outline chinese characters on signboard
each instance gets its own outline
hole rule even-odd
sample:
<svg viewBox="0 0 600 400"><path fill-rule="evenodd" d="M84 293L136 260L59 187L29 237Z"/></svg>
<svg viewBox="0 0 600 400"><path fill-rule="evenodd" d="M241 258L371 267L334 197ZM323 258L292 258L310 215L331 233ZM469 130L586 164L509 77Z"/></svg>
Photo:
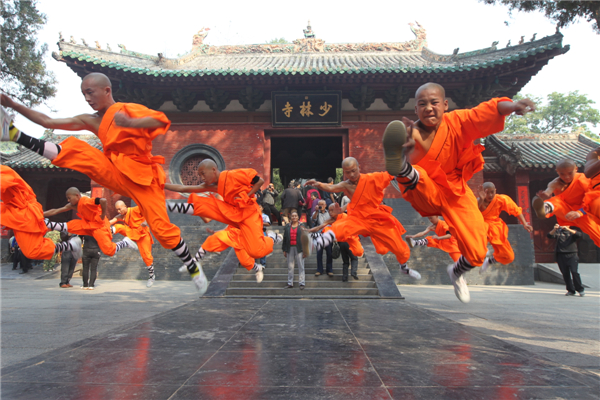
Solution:
<svg viewBox="0 0 600 400"><path fill-rule="evenodd" d="M341 91L322 91L320 92L272 92L272 122L273 126L323 126L330 125L337 126L341 125Z"/></svg>

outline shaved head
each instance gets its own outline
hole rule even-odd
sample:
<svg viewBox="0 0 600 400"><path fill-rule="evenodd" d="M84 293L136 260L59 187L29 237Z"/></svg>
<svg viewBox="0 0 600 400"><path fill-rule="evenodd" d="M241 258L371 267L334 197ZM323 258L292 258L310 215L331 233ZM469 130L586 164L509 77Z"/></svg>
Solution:
<svg viewBox="0 0 600 400"><path fill-rule="evenodd" d="M425 90L438 90L444 100L445 98L445 89L440 85L436 83L430 82L424 84L417 89L415 97L418 98L420 93Z"/></svg>
<svg viewBox="0 0 600 400"><path fill-rule="evenodd" d="M94 72L87 75L83 78L83 82L89 82L96 86L101 87L111 87L112 89L112 85L110 79L105 75L101 73Z"/></svg>
<svg viewBox="0 0 600 400"><path fill-rule="evenodd" d="M342 162L342 168L350 168L354 166L358 166L359 165L357 160L353 157L346 157Z"/></svg>
<svg viewBox="0 0 600 400"><path fill-rule="evenodd" d="M81 194L79 189L75 187L72 187L68 189L67 188L66 195L79 195Z"/></svg>
<svg viewBox="0 0 600 400"><path fill-rule="evenodd" d="M566 170L570 170L576 168L576 164L573 160L569 159L561 159L563 160L559 160L556 165L556 169Z"/></svg>
<svg viewBox="0 0 600 400"><path fill-rule="evenodd" d="M489 189L495 189L495 185L491 182L485 182L482 186L484 190Z"/></svg>
<svg viewBox="0 0 600 400"><path fill-rule="evenodd" d="M118 207L126 206L126 205L123 201L119 200L115 203L115 207L119 208Z"/></svg>
<svg viewBox="0 0 600 400"><path fill-rule="evenodd" d="M216 168L218 169L217 165L213 160L206 158L208 159L205 159L201 162L200 163L198 167L200 168L198 169L212 168Z"/></svg>

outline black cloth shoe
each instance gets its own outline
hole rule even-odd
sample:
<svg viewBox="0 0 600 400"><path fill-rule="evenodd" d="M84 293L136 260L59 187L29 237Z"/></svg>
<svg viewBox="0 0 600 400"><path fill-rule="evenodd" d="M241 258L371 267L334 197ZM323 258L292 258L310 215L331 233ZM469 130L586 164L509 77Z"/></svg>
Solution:
<svg viewBox="0 0 600 400"><path fill-rule="evenodd" d="M290 284L287 285L283 288L288 289L293 288L293 285L288 285Z"/></svg>
<svg viewBox="0 0 600 400"><path fill-rule="evenodd" d="M352 274L352 277L356 280L358 280L359 279L357 275L356 274Z"/></svg>
<svg viewBox="0 0 600 400"><path fill-rule="evenodd" d="M573 292L568 292L564 295L567 296L575 296L575 293Z"/></svg>

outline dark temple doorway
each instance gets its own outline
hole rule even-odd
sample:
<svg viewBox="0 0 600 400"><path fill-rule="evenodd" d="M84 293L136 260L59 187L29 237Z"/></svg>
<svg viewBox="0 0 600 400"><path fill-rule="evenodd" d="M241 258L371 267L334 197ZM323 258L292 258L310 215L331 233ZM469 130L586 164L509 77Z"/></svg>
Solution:
<svg viewBox="0 0 600 400"><path fill-rule="evenodd" d="M335 136L280 137L271 137L271 169L278 169L282 183L286 188L290 181L301 178L306 179L314 178L325 183L328 177L336 178L336 168L340 168L343 157L343 139L341 135Z"/></svg>

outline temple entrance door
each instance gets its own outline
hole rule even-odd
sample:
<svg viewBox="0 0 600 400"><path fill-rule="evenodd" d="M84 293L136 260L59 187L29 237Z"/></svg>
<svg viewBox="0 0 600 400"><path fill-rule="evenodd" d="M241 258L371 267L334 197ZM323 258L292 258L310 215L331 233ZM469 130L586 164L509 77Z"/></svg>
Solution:
<svg viewBox="0 0 600 400"><path fill-rule="evenodd" d="M271 177L273 169L278 169L282 184L286 187L291 180L314 178L325 183L328 177L336 178L336 169L341 167L341 162L344 157L344 136L340 134L330 135L324 134L314 135L291 135L270 135L270 147Z"/></svg>

